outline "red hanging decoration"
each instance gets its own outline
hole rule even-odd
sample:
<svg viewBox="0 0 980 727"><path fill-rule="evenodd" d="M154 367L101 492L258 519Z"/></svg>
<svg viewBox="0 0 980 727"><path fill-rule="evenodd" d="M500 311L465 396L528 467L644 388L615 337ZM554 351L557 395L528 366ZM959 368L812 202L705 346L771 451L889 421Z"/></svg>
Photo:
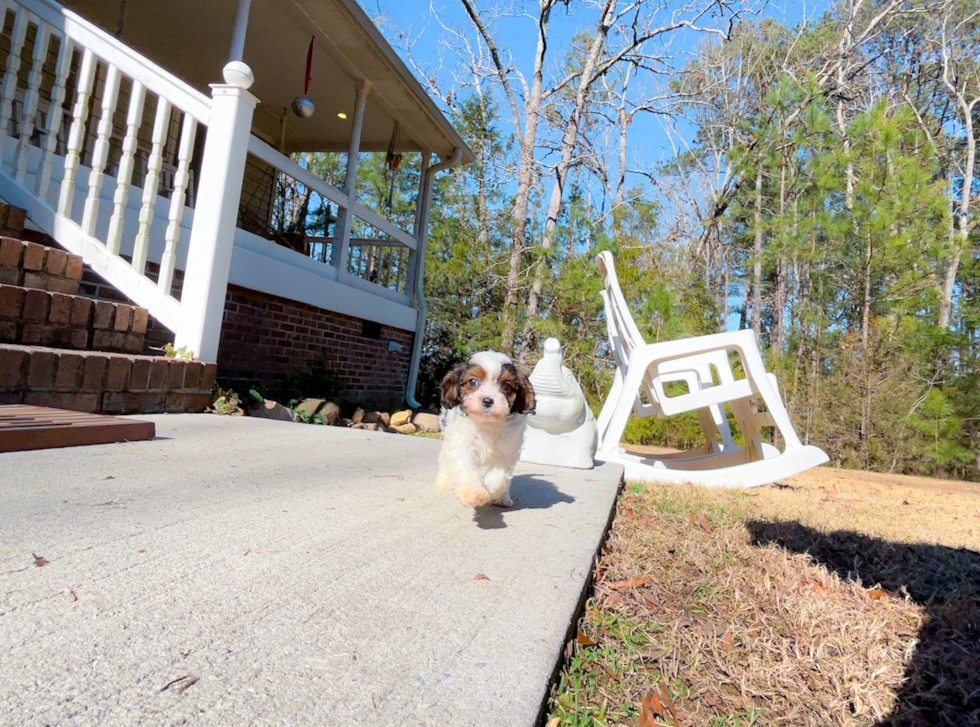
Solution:
<svg viewBox="0 0 980 727"><path fill-rule="evenodd" d="M306 63L306 68L304 90L304 95L307 95L311 78L311 71L315 37L316 35L312 36L309 46Z"/></svg>

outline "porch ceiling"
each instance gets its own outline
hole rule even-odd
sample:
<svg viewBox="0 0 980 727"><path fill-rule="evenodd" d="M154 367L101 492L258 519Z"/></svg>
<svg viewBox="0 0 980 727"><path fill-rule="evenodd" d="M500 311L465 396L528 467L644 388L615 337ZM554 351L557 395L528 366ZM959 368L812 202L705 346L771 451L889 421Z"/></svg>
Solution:
<svg viewBox="0 0 980 727"><path fill-rule="evenodd" d="M404 152L431 148L443 161L451 156L455 148L462 148L464 164L474 158L466 145L354 0L252 0L243 59L254 71L255 82L251 90L259 99L252 130L278 149L283 111L303 89L307 48L312 35L316 37L309 94L317 109L312 119L303 120L290 113L286 115L285 151L347 151L349 143L357 83L365 79L371 83L362 129L361 150L387 151L396 120L399 126L397 149ZM221 82L221 70L228 58L237 1L231 0L127 0L121 40L207 94L209 83ZM61 0L67 6L113 33L119 25L120 0ZM346 121L336 114L347 113Z"/></svg>

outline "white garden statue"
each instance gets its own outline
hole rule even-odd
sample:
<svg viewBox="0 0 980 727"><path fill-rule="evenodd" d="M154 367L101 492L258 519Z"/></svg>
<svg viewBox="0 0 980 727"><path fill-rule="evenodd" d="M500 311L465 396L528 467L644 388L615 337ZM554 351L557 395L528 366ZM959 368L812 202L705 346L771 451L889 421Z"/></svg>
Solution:
<svg viewBox="0 0 980 727"><path fill-rule="evenodd" d="M597 442L597 428L595 418L574 375L563 363L560 341L550 337L544 344L544 355L530 375L535 394L535 414L528 418L520 459L526 462L582 469L593 469Z"/></svg>

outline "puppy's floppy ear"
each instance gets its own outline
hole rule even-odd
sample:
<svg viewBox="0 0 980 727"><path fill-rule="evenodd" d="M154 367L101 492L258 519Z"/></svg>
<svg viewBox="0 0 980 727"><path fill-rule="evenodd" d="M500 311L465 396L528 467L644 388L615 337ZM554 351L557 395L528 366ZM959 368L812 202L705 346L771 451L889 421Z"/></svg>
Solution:
<svg viewBox="0 0 980 727"><path fill-rule="evenodd" d="M523 414L531 414L535 413L535 396L533 386L526 375L518 373L518 387L514 403L512 407L512 412Z"/></svg>
<svg viewBox="0 0 980 727"><path fill-rule="evenodd" d="M443 407L450 409L457 406L461 403L460 380L463 373L466 369L465 365L460 364L446 374L442 382L441 389L441 403Z"/></svg>

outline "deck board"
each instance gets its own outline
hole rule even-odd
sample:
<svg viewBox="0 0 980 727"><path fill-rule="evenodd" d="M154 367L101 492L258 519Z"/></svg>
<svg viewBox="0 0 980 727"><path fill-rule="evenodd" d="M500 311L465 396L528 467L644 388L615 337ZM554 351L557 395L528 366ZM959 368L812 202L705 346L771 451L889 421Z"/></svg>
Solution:
<svg viewBox="0 0 980 727"><path fill-rule="evenodd" d="M24 405L0 405L0 453L132 441L148 440L155 436L155 426L154 422L103 415Z"/></svg>

